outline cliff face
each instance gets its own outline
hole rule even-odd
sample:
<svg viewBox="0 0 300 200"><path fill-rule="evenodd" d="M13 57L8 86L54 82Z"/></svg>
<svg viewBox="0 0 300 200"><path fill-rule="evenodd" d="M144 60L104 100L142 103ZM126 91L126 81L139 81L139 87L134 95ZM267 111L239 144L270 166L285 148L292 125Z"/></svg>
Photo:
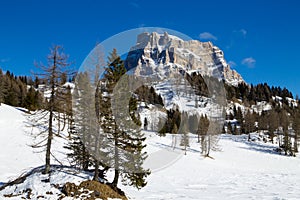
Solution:
<svg viewBox="0 0 300 200"><path fill-rule="evenodd" d="M185 41L175 36L169 34L165 32L164 34L159 34L155 32L149 33L146 32L138 35L136 45L131 48L129 53L125 62L127 69L133 69L135 74L141 76L158 76L162 78L168 76L172 71L183 70L188 73L194 72L198 72L204 75L214 76L223 79L232 84L236 84L243 81L242 77L235 71L231 69L229 65L225 61L223 53L219 48L215 46L210 42L201 42L197 40L193 40Z"/></svg>

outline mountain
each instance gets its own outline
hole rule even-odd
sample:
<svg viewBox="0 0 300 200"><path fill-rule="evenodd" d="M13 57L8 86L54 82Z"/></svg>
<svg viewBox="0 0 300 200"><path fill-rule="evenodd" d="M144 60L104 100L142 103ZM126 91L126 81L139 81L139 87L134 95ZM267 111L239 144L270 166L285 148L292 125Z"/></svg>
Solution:
<svg viewBox="0 0 300 200"><path fill-rule="evenodd" d="M175 36L170 35L166 32L163 34L159 34L155 32L150 33L146 32L138 35L136 44L131 48L125 61L126 69L134 69L134 74L138 76L156 76L160 78L164 78L168 76L173 72L180 70L182 70L188 73L194 72L198 72L204 75L212 76L223 79L228 83L235 85L239 83L243 82L243 77L234 70L232 70L225 60L223 52L217 47L210 42L201 42L197 40L193 40L185 41Z"/></svg>

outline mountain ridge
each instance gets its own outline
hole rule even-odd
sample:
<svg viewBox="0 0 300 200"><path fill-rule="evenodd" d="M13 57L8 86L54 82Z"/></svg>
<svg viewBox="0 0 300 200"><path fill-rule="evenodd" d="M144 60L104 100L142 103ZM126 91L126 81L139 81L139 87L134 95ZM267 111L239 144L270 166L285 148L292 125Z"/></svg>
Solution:
<svg viewBox="0 0 300 200"><path fill-rule="evenodd" d="M157 76L161 78L167 77L171 74L180 70L183 70L188 73L197 72L203 75L213 76L224 80L228 83L234 85L238 85L238 83L245 82L240 74L234 70L232 70L225 60L223 51L216 46L213 45L212 42L201 42L197 40L190 40L186 41L181 39L176 36L170 35L165 31L163 35L156 32L148 33L150 32L145 32L138 35L136 44L132 46L125 61L125 65L128 70L133 70L135 75L140 76Z"/></svg>

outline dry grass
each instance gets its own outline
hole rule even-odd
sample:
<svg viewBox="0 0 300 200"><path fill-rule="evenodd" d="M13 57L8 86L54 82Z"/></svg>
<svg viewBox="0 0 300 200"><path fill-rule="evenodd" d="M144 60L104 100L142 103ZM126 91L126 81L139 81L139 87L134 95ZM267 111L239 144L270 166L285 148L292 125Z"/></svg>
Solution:
<svg viewBox="0 0 300 200"><path fill-rule="evenodd" d="M100 198L104 200L106 200L109 198L118 198L123 200L127 200L126 196L123 196L119 194L115 191L109 186L105 184L100 183L96 181L88 181L90 180L81 182L79 186L78 186L73 183L66 183L63 188L63 193L67 196L69 196L83 199L88 200L95 200L96 198Z"/></svg>

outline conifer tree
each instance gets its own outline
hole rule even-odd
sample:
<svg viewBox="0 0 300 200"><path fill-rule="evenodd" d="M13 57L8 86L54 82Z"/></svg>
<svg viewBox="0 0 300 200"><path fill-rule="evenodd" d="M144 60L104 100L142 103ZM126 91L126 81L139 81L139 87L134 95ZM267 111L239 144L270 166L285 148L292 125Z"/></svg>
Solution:
<svg viewBox="0 0 300 200"><path fill-rule="evenodd" d="M285 155L288 155L288 153L291 153L291 143L289 129L290 119L286 111L285 110L281 110L279 113L279 125L281 126L283 135L283 144L280 146L284 148L283 149L285 153Z"/></svg>
<svg viewBox="0 0 300 200"><path fill-rule="evenodd" d="M146 117L144 119L144 130L147 130L148 128L148 121Z"/></svg>
<svg viewBox="0 0 300 200"><path fill-rule="evenodd" d="M294 132L294 143L293 145L295 154L296 153L298 153L298 140L300 133L300 111L299 107L297 108L296 108L293 116L293 120L292 125Z"/></svg>
<svg viewBox="0 0 300 200"><path fill-rule="evenodd" d="M117 51L114 49L108 58L108 65L105 70L101 92L103 94L101 98L102 105L100 108L101 127L110 140L111 156L111 165L114 169L114 178L111 184L113 187L117 187L121 174L123 177L123 181L138 188L140 188L146 185L145 179L150 172L143 169L142 164L146 157L146 153L142 151L144 147L143 142L146 139L141 131L141 123L137 116L134 113L137 107L137 101L133 99L130 93L128 93L130 84L132 82L131 77L125 75L126 71L124 64L120 57L117 55Z"/></svg>
<svg viewBox="0 0 300 200"><path fill-rule="evenodd" d="M24 107L31 111L34 111L41 108L42 106L42 102L43 100L41 95L39 91L37 91L32 87L30 87L25 98L24 103Z"/></svg>
<svg viewBox="0 0 300 200"><path fill-rule="evenodd" d="M3 89L4 91L4 77L1 67L0 70L0 107L2 102L3 102L4 98Z"/></svg>
<svg viewBox="0 0 300 200"><path fill-rule="evenodd" d="M277 127L279 127L278 114L276 111L272 110L269 112L268 121L268 126L270 139L273 144L274 142L275 131L279 128Z"/></svg>
<svg viewBox="0 0 300 200"><path fill-rule="evenodd" d="M77 132L75 124L75 120L74 122L73 118L70 122L70 128L68 129L69 135L69 144L64 147L68 149L71 151L67 155L70 159L71 164L83 170L87 171L90 166L92 166L93 162L93 161L89 152L82 140L82 139Z"/></svg>
<svg viewBox="0 0 300 200"><path fill-rule="evenodd" d="M33 146L37 147L46 146L45 165L44 173L49 175L50 171L51 149L52 145L52 141L55 133L54 130L55 108L55 102L56 98L57 90L56 90L59 84L59 78L61 74L65 71L67 66L70 64L67 62L68 56L64 54L61 46L56 45L51 48L50 53L47 58L48 60L48 65L41 64L37 66L44 72L38 75L42 76L46 80L48 85L50 89L50 96L48 100L47 106L45 108L45 113L37 112L39 115L36 122L33 126L37 126L46 125L47 127L46 129L41 131L40 136L43 133L47 133L46 138L43 138L42 141ZM45 116L48 116L48 118L45 122ZM46 140L46 144L41 144Z"/></svg>
<svg viewBox="0 0 300 200"><path fill-rule="evenodd" d="M93 147L92 140L93 142L92 134L95 133L95 125L96 121L95 116L95 111L93 102L95 102L95 99L93 95L92 88L89 76L87 72L77 74L76 85L73 96L74 98L74 116L75 122L71 123L70 135L72 139L72 141L68 148L72 150L72 154L71 152L68 157L72 157L73 162L78 165L84 170L87 170L89 166L91 166L92 162L92 158L90 150L92 150L88 147Z"/></svg>
<svg viewBox="0 0 300 200"><path fill-rule="evenodd" d="M248 140L249 142L251 138L250 137L250 133L254 131L255 129L255 118L253 114L249 111L245 114L245 133L248 134Z"/></svg>

